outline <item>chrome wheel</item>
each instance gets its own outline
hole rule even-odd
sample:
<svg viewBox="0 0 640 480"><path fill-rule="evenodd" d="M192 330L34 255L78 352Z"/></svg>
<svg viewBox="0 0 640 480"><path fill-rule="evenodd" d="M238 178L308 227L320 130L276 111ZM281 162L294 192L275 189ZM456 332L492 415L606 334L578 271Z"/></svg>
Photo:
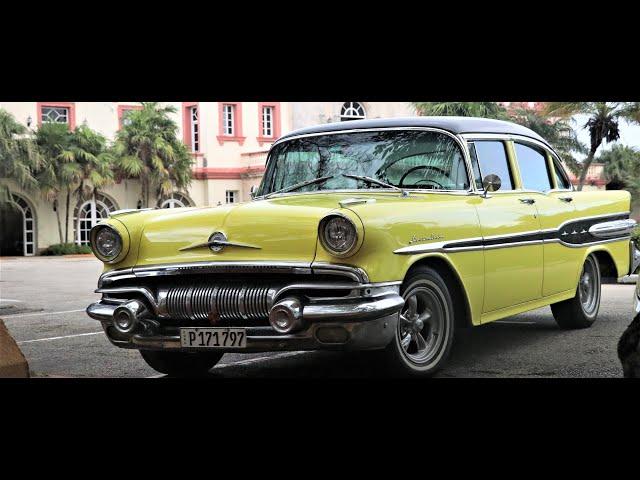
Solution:
<svg viewBox="0 0 640 480"><path fill-rule="evenodd" d="M580 279L578 288L579 298L585 313L589 315L593 314L598 305L600 282L599 275L593 258L589 257L585 263Z"/></svg>
<svg viewBox="0 0 640 480"><path fill-rule="evenodd" d="M418 365L424 365L433 361L441 350L446 340L445 329L450 328L448 324L448 311L442 294L437 287L425 284L413 286L404 293L405 304L401 312L398 324L398 339L404 356L411 362Z"/></svg>

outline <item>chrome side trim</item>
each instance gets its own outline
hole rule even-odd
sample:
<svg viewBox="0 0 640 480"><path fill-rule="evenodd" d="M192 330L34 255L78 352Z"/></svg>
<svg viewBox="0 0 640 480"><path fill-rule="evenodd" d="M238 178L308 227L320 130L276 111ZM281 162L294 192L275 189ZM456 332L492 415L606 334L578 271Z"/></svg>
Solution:
<svg viewBox="0 0 640 480"><path fill-rule="evenodd" d="M627 219L625 220L618 220L599 223L594 225L589 228L588 232L595 237L606 239L623 235L630 235L638 223L632 219Z"/></svg>
<svg viewBox="0 0 640 480"><path fill-rule="evenodd" d="M427 253L441 253L486 250L552 243L558 243L570 248L579 248L629 239L629 235L624 235L621 225L628 229L632 221L635 228L636 221L630 220L617 220L596 225L607 225L610 237L604 237L600 240L582 243L569 243L562 240L559 235L562 230L566 225L577 222L629 215L629 212L584 217L573 219L562 224L556 229L550 229L522 232L513 234L466 238L449 241L413 245L397 249L392 253L404 255L409 255ZM558 238L544 238L549 235L558 235ZM522 241L507 241L510 240L517 240L519 237ZM617 238L609 238L615 235Z"/></svg>
<svg viewBox="0 0 640 480"><path fill-rule="evenodd" d="M108 214L109 217L112 218L118 216L122 216L135 213L152 210L155 210L155 208L146 208L142 209L124 209L115 211Z"/></svg>
<svg viewBox="0 0 640 480"><path fill-rule="evenodd" d="M611 239L601 240L587 243L579 244L570 244L563 241L559 239L549 239L544 241L544 243L559 243L566 247L571 248L580 248L597 245L605 244L622 241L628 241L630 238L630 236L620 237Z"/></svg>
<svg viewBox="0 0 640 480"><path fill-rule="evenodd" d="M339 205L343 208L356 205L363 204L375 203L377 199L365 198L353 198L349 199L346 199L339 202Z"/></svg>

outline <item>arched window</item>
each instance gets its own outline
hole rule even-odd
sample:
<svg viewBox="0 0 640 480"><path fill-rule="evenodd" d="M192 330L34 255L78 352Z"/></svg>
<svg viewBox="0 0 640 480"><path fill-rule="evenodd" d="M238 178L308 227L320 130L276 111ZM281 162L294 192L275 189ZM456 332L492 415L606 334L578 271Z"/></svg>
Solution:
<svg viewBox="0 0 640 480"><path fill-rule="evenodd" d="M193 202L185 195L177 192L173 192L170 196L160 199L158 203L158 208L177 208L188 207L193 206Z"/></svg>
<svg viewBox="0 0 640 480"><path fill-rule="evenodd" d="M1 250L3 255L16 255L33 256L36 252L36 225L34 212L33 208L26 199L14 193L11 192L8 204L0 206L3 210L0 214Z"/></svg>
<svg viewBox="0 0 640 480"><path fill-rule="evenodd" d="M364 108L362 104L358 102L345 102L342 107L340 117L341 121L345 121L362 119L366 119L366 113Z"/></svg>
<svg viewBox="0 0 640 480"><path fill-rule="evenodd" d="M102 220L108 218L109 213L118 210L114 201L102 194L96 194L95 198L78 204L74 213L74 223L76 226L76 243L80 245L88 245L90 241L90 232L93 227Z"/></svg>

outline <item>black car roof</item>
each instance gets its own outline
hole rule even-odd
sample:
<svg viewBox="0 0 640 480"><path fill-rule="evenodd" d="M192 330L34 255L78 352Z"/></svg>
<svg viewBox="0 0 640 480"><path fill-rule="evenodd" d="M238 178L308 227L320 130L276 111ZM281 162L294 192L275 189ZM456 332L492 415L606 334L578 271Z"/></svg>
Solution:
<svg viewBox="0 0 640 480"><path fill-rule="evenodd" d="M436 116L422 116L418 117L406 117L365 120L357 120L317 125L293 131L280 138L284 139L298 135L326 133L345 130L414 127L430 127L443 129L454 134L473 133L514 134L532 138L548 145L546 141L535 132L523 126L511 122L491 119L470 117Z"/></svg>

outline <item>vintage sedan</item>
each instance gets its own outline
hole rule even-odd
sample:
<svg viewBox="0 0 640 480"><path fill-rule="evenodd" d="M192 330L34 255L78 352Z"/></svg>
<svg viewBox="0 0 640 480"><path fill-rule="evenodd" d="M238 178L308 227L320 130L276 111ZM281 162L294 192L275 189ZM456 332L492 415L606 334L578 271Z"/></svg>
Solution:
<svg viewBox="0 0 640 480"><path fill-rule="evenodd" d="M630 217L630 194L625 191L575 191L554 149L535 132L513 123L476 118L420 117L416 118L365 120L323 125L296 131L279 139L270 149L263 180L247 203L219 207L117 212L91 230L92 249L105 266L96 290L103 298L87 308L88 315L100 321L110 341L118 347L138 349L149 366L168 375L208 372L226 352L245 352L317 350L363 350L380 369L402 374L431 375L442 366L450 352L456 328L476 326L548 305L561 329L587 328L597 319L600 303L601 279L625 276L634 267L629 235L636 223Z"/></svg>

